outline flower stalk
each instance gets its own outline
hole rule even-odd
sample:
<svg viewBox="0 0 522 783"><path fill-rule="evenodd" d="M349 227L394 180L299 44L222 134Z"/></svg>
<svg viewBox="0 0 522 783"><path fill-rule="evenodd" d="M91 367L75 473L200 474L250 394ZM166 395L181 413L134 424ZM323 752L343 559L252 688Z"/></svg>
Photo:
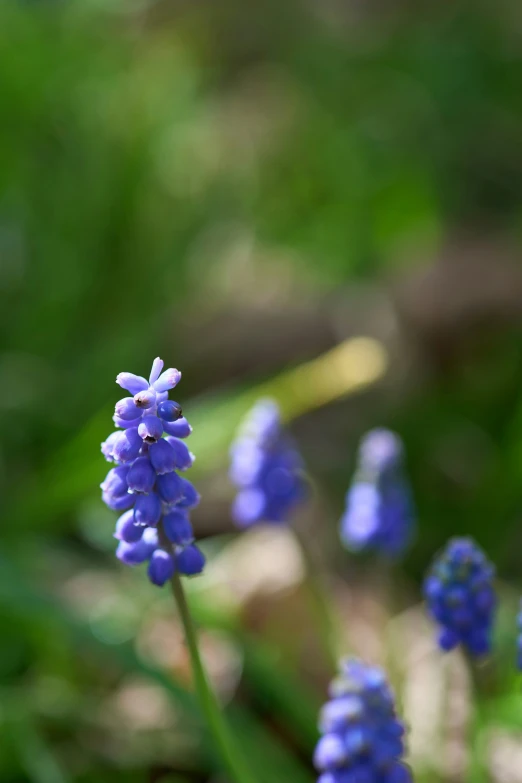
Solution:
<svg viewBox="0 0 522 783"><path fill-rule="evenodd" d="M190 612L180 577L176 572L170 580L174 597L183 627L191 661L195 684L202 710L207 720L210 731L223 762L234 783L258 783L250 771L233 737L210 683L200 655L196 630Z"/></svg>

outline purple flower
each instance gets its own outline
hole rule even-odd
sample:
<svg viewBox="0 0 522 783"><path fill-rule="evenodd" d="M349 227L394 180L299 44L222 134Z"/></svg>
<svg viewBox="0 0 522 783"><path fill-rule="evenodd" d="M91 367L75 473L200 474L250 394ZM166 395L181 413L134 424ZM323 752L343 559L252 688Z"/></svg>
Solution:
<svg viewBox="0 0 522 783"><path fill-rule="evenodd" d="M162 499L165 503L171 505L183 499L183 486L181 477L176 472L171 472L166 474L157 476L157 489Z"/></svg>
<svg viewBox="0 0 522 783"><path fill-rule="evenodd" d="M149 453L152 464L157 474L162 475L173 471L176 467L176 453L170 444L164 439L160 439L160 440L150 445Z"/></svg>
<svg viewBox="0 0 522 783"><path fill-rule="evenodd" d="M154 492L151 492L147 495L137 495L134 507L134 519L136 524L146 526L156 526L160 519L162 512L162 506L160 497Z"/></svg>
<svg viewBox="0 0 522 783"><path fill-rule="evenodd" d="M119 496L128 493L128 486L127 479L129 472L129 466L120 466L110 470L105 479L100 485L102 491L110 495Z"/></svg>
<svg viewBox="0 0 522 783"><path fill-rule="evenodd" d="M194 545L191 544L179 550L176 554L176 565L180 573L191 576L201 573L204 567L205 562L205 558L202 552Z"/></svg>
<svg viewBox="0 0 522 783"><path fill-rule="evenodd" d="M140 540L143 536L145 530L144 526L136 524L134 518L134 510L131 508L124 513L117 521L114 536L117 539L129 543L134 543Z"/></svg>
<svg viewBox="0 0 522 783"><path fill-rule="evenodd" d="M150 581L157 586L162 586L173 576L175 569L175 562L172 554L161 548L157 548L152 554L149 561L148 574Z"/></svg>
<svg viewBox="0 0 522 783"><path fill-rule="evenodd" d="M191 524L186 511L175 507L163 516L163 529L168 539L173 543L179 546L183 546L193 542L194 536Z"/></svg>
<svg viewBox="0 0 522 783"><path fill-rule="evenodd" d="M116 556L124 563L131 566L141 564L150 558L158 546L158 536L157 531L152 528L147 528L143 533L142 538L136 542L132 543L128 543L124 541L119 542L116 552Z"/></svg>
<svg viewBox="0 0 522 783"><path fill-rule="evenodd" d="M438 644L443 651L448 651L461 644L476 658L489 653L491 648L491 637L496 607L496 598L493 582L495 569L472 538L455 538L450 540L444 551L435 560L424 583L424 593L429 613L439 626Z"/></svg>
<svg viewBox="0 0 522 783"><path fill-rule="evenodd" d="M188 469L192 466L195 459L194 455L189 450L183 441L173 436L167 436L165 439L175 452L175 466L176 470L181 470L183 471Z"/></svg>
<svg viewBox="0 0 522 783"><path fill-rule="evenodd" d="M402 443L397 435L385 429L375 429L364 435L359 448L358 465L354 478L346 496L346 508L340 524L341 540L346 547L353 551L372 550L388 556L395 557L402 555L411 541L414 525L413 505L409 486L404 475Z"/></svg>
<svg viewBox="0 0 522 783"><path fill-rule="evenodd" d="M303 473L304 467L300 456L293 443L282 427L279 409L276 402L271 400L260 400L248 414L242 425L237 439L231 447L231 461L229 475L238 490L232 509L233 519L239 527L247 527L259 522L286 523L295 507L306 498L306 484Z"/></svg>
<svg viewBox="0 0 522 783"><path fill-rule="evenodd" d="M184 417L182 417L177 420L170 422L163 420L163 427L165 432L170 435L174 436L178 438L184 438L188 437L192 433L192 429L190 425Z"/></svg>
<svg viewBox="0 0 522 783"><path fill-rule="evenodd" d="M138 427L138 433L143 440L150 444L154 443L162 437L163 433L163 426L161 421L156 415L145 415L143 418Z"/></svg>
<svg viewBox="0 0 522 783"><path fill-rule="evenodd" d="M176 369L168 369L153 383L154 389L158 392L165 392L174 388L179 382L181 378L181 373Z"/></svg>
<svg viewBox="0 0 522 783"><path fill-rule="evenodd" d="M356 660L348 660L341 663L340 675L330 686L330 698L321 711L319 726L321 737L314 752L314 764L321 774L318 783L408 783L412 781L411 772L404 763L404 724L397 718L394 699L383 671Z"/></svg>
<svg viewBox="0 0 522 783"><path fill-rule="evenodd" d="M115 441L112 451L115 461L123 463L133 462L139 455L142 444L137 428L132 428L123 431Z"/></svg>
<svg viewBox="0 0 522 783"><path fill-rule="evenodd" d="M181 406L177 403L173 401L169 400L165 400L158 405L158 416L165 421L172 423L178 420L182 417L182 410Z"/></svg>
<svg viewBox="0 0 522 783"><path fill-rule="evenodd" d="M154 584L161 586L172 577L176 570L181 574L192 575L202 572L205 560L204 556L194 544L194 536L188 510L199 503L199 494L188 480L179 476L175 471L188 469L195 458L180 439L190 435L191 427L184 417L178 403L168 400L168 391L176 386L182 374L176 369L163 370L163 361L157 357L153 364L149 379L129 373L119 373L116 382L133 396L121 399L116 405L113 420L120 430L111 434L102 445L102 453L109 462L116 463L102 484L102 499L113 510L123 512L117 522L114 536L119 541L115 555L124 563L132 566L148 561L148 577Z"/></svg>
<svg viewBox="0 0 522 783"><path fill-rule="evenodd" d="M147 455L136 459L133 463L128 471L127 479L128 487L131 492L142 493L148 494L152 492L156 479L156 474Z"/></svg>

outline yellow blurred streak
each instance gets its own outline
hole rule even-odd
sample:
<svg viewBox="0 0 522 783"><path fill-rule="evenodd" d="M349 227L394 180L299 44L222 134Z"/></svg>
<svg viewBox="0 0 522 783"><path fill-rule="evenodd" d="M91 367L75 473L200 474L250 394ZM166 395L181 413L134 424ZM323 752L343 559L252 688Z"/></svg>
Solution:
<svg viewBox="0 0 522 783"><path fill-rule="evenodd" d="M388 365L388 355L383 345L375 339L366 337L359 337L346 340L324 354L294 369L287 371L266 384L268 394L279 402L283 417L288 420L335 400L354 393L374 383L384 376Z"/></svg>
<svg viewBox="0 0 522 783"><path fill-rule="evenodd" d="M356 393L380 380L386 373L389 363L388 353L383 344L371 337L354 337L346 340L315 359L285 371L272 379L227 399L211 398L188 407L187 416L195 428L190 440L191 449L198 457L192 473L211 469L224 459L226 451L242 418L257 399L269 397L277 401L281 408L283 420L289 421L333 401Z"/></svg>

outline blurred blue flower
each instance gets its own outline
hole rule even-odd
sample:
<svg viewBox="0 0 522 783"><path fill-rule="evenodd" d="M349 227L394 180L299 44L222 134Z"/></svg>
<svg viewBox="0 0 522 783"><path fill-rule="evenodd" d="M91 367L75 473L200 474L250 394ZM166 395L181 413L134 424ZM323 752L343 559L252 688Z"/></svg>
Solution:
<svg viewBox="0 0 522 783"><path fill-rule="evenodd" d="M314 753L314 764L321 774L317 783L411 783L412 777L409 768L403 764L405 727L397 718L394 698L383 671L354 659L348 659L340 664L340 675L330 685L330 699L322 708L319 724L321 736Z"/></svg>
<svg viewBox="0 0 522 783"><path fill-rule="evenodd" d="M116 555L125 564L133 566L148 561L148 577L155 584L161 586L176 572L187 575L199 574L204 568L204 556L194 544L194 535L188 514L190 509L199 503L199 495L191 483L177 474L175 470L185 470L192 465L194 458L180 438L188 437L192 429L183 417L181 407L168 399L168 392L178 384L182 374L174 368L163 371L163 361L158 358L154 361L149 380L131 373L119 373L117 383L132 394L116 403L114 421L121 430L111 434L102 445L102 453L108 461L116 463L102 484L102 499L113 510L125 512L118 519L114 536L119 540Z"/></svg>
<svg viewBox="0 0 522 783"><path fill-rule="evenodd" d="M495 570L483 552L471 538L455 538L450 540L444 551L436 558L424 583L424 590L428 611L440 627L438 642L442 650L449 651L461 643L471 655L478 657L489 653L491 649L491 637L496 607L496 597L493 584Z"/></svg>
<svg viewBox="0 0 522 783"><path fill-rule="evenodd" d="M240 527L247 527L263 521L271 523L287 523L292 510L306 498L306 484L302 459L291 439L282 427L279 408L274 400L264 399L258 401L243 421L238 436L231 449L230 478L238 490L232 509L233 520Z"/></svg>
<svg viewBox="0 0 522 783"><path fill-rule="evenodd" d="M404 474L402 442L397 435L385 429L376 429L369 432L363 437L359 449L356 473L346 496L346 508L340 524L340 533L343 544L352 551L374 551L392 557L401 556L411 541L414 528L414 512L410 488Z"/></svg>

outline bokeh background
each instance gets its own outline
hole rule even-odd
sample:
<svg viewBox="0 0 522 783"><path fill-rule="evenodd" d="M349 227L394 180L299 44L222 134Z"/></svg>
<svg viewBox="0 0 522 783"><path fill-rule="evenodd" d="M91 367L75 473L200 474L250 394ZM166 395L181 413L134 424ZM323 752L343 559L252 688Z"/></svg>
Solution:
<svg viewBox="0 0 522 783"><path fill-rule="evenodd" d="M157 354L184 372L177 396L194 428L190 446L198 458L191 475L204 497L193 519L209 561L206 573L188 585L207 663L239 740L267 783L311 783L317 712L331 674L306 597L300 551L290 529L269 529L234 535L229 517L228 448L239 419L260 394L278 398L313 479L314 496L294 521L317 555L317 570L339 619L345 649L387 666L411 728L410 757L418 783L516 783L522 780L522 692L514 667L515 622L522 557L522 9L516 0L441 3L367 0L252 0L248 3L169 0L7 0L0 5L0 321L1 325L0 778L4 783L224 782L191 688L188 659L169 595L114 560L113 516L101 503L98 486L107 469L98 445L111 429L117 371L146 373ZM449 535L472 533L498 566L501 599L496 653L478 698L461 657L438 655L419 597L423 571ZM418 514L418 536L405 561L390 574L376 560L351 558L338 544L337 528L361 433L377 424L394 428L403 437Z"/></svg>

